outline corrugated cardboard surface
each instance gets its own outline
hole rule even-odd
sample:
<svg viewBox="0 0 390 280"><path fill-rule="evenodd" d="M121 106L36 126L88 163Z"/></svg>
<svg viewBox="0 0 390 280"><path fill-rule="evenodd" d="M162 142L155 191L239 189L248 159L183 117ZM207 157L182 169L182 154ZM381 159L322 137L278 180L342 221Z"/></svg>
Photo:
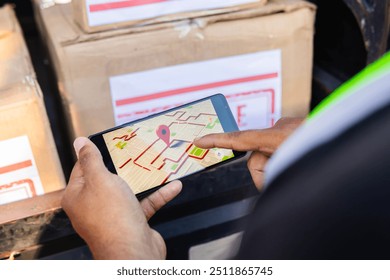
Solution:
<svg viewBox="0 0 390 280"><path fill-rule="evenodd" d="M34 72L21 30L18 24L13 10L11 6L4 6L0 11L0 127L1 131L0 136L0 141L24 135L27 135L30 143L41 181L46 192L54 191L65 187L65 183L61 167L49 124L40 89L36 81Z"/></svg>
<svg viewBox="0 0 390 280"><path fill-rule="evenodd" d="M50 50L54 62L65 107L73 136L88 135L114 126L113 110L108 77L116 75L147 70L160 67L273 49L282 49L282 88L283 92L282 111L283 116L303 116L308 112L310 100L315 7L307 2L296 0L272 0L263 7L243 11L193 19L188 21L178 21L90 34L84 33L73 21L71 5L58 5L44 9L40 9L40 0L34 0L37 20ZM183 29L188 30L184 34Z"/></svg>
<svg viewBox="0 0 390 280"><path fill-rule="evenodd" d="M7 5L0 9L0 85L0 89L17 83L24 82L27 77L34 77L34 72L31 67L31 63L29 55L24 43L20 28L16 20L11 6Z"/></svg>
<svg viewBox="0 0 390 280"><path fill-rule="evenodd" d="M266 4L267 0L258 0L258 3L251 3L245 4L229 7L207 10L172 14L164 16L160 16L155 18L149 18L142 20L132 21L128 21L124 20L120 22L111 24L107 24L98 26L90 26L88 22L87 7L86 0L77 0L73 1L72 0L74 20L85 32L90 33L103 31L115 29L137 25L146 25L192 18L198 18L206 16L215 15L234 12L241 11L249 9L256 7L260 7Z"/></svg>

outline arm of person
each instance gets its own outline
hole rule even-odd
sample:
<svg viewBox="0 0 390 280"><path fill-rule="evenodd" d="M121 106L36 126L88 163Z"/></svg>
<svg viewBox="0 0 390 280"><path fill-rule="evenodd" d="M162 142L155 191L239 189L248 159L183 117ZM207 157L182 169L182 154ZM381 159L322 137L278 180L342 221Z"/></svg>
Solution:
<svg viewBox="0 0 390 280"><path fill-rule="evenodd" d="M221 148L232 149L238 151L252 151L252 153L248 160L248 168L251 174L253 180L258 190L262 189L264 178L264 167L269 159L276 150L304 120L303 118L282 118L271 128L260 130L252 130L233 132L229 133L211 134L202 137L195 140L194 143L197 147L208 149L216 147Z"/></svg>
<svg viewBox="0 0 390 280"><path fill-rule="evenodd" d="M164 240L159 233L149 227L148 221L159 209L175 197L181 190L182 186L180 181L174 181L155 192L140 202L137 199L125 181L118 176L108 171L104 164L100 153L96 146L87 138L82 137L75 140L74 145L78 160L74 167L62 200L62 206L77 233L83 238L89 247L95 259L164 259L166 255L166 248Z"/></svg>

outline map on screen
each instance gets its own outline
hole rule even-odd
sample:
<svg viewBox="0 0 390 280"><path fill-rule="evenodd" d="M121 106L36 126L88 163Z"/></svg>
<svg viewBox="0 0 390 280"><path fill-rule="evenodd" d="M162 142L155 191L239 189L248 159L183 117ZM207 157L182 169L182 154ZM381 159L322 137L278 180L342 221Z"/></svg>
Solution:
<svg viewBox="0 0 390 280"><path fill-rule="evenodd" d="M195 138L212 133L219 133L224 132L222 126L211 101L207 100L152 118L103 134L104 139L118 175L124 179L136 194L200 170L212 165L234 157L233 150L215 148L211 149L202 149L191 144Z"/></svg>

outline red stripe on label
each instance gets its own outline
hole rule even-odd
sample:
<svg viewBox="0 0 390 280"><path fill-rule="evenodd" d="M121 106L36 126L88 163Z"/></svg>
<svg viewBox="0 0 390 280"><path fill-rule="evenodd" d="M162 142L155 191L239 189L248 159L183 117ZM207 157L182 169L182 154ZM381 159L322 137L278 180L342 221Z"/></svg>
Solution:
<svg viewBox="0 0 390 280"><path fill-rule="evenodd" d="M278 73L271 73L267 74L259 75L254 76L234 79L223 81L210 83L201 85L193 86L177 89L165 91L137 97L122 99L115 102L116 106L121 106L130 104L140 102L161 98L192 92L197 91L214 88L231 85L243 83L274 78L278 77Z"/></svg>
<svg viewBox="0 0 390 280"><path fill-rule="evenodd" d="M26 184L27 183L30 189L31 195L32 196L36 196L36 192L35 188L34 183L31 179L23 179L25 180L20 180L15 182L9 183L11 184L2 185L0 186L0 190L8 189L13 188L17 188L18 185Z"/></svg>
<svg viewBox="0 0 390 280"><path fill-rule="evenodd" d="M26 160L28 161L25 161L18 163L2 167L0 167L0 174L2 174L14 171L25 168L32 166L32 161L30 160Z"/></svg>
<svg viewBox="0 0 390 280"><path fill-rule="evenodd" d="M120 1L107 3L95 4L89 5L89 11L92 12L97 12L110 10L114 9L118 9L132 7L140 6L157 3L166 2L168 1L166 0L129 0L127 1Z"/></svg>

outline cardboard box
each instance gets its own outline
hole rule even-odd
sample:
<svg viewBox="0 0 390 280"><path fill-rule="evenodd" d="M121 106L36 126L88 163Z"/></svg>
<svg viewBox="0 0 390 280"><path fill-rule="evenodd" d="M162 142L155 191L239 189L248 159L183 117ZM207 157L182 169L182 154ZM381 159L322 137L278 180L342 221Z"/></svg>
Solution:
<svg viewBox="0 0 390 280"><path fill-rule="evenodd" d="M73 21L71 5L58 5L43 9L40 0L34 0L37 20L44 38L48 45L58 78L59 86L67 113L72 136L89 135L131 120L219 92L226 95L241 129L262 128L272 126L280 116L306 116L310 104L315 6L304 1L294 0L273 0L263 7L248 10L192 19L90 34L84 33Z"/></svg>
<svg viewBox="0 0 390 280"><path fill-rule="evenodd" d="M41 92L36 80L28 52L12 7L7 5L0 9L0 126L1 130L0 137L0 204L4 204L10 202L61 189L65 187L65 182L54 142L45 109Z"/></svg>
<svg viewBox="0 0 390 280"><path fill-rule="evenodd" d="M199 17L226 13L243 10L264 5L267 0L172 0L120 0L72 0L74 19L84 31L89 33L137 25L145 25Z"/></svg>

